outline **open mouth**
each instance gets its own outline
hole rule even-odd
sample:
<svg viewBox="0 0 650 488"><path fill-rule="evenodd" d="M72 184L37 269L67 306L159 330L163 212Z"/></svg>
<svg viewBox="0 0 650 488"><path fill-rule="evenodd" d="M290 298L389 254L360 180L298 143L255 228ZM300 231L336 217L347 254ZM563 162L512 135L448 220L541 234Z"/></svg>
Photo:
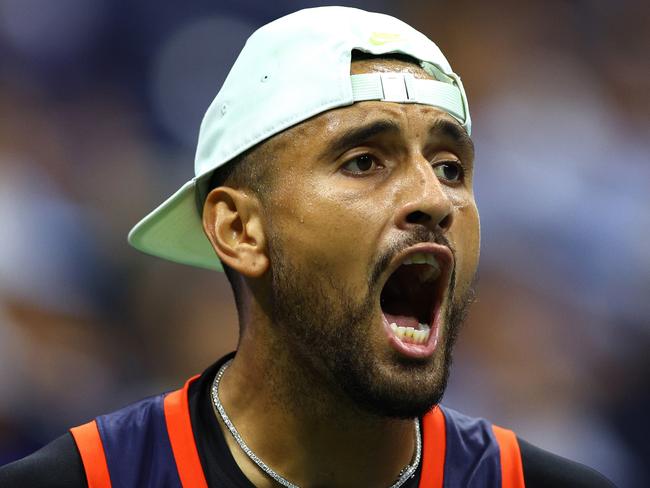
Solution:
<svg viewBox="0 0 650 488"><path fill-rule="evenodd" d="M450 251L442 246L427 245L425 249L420 246L411 250L392 273L386 282L380 296L380 304L384 318L384 325L392 345L400 352L407 355L420 357L430 355L435 350L440 330L440 313L445 291L448 285L452 257Z"/></svg>

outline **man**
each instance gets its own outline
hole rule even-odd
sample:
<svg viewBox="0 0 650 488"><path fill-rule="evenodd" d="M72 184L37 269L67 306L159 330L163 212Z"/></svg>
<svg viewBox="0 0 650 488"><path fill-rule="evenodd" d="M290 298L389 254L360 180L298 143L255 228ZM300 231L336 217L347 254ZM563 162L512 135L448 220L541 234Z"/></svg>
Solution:
<svg viewBox="0 0 650 488"><path fill-rule="evenodd" d="M147 399L76 428L36 453L0 471L2 486L91 486L362 487L612 486L604 478L587 468L542 451L505 430L438 405L444 393L456 334L472 298L472 285L479 257L479 220L472 189L474 150L470 137L471 123L463 85L435 44L396 18L340 7L303 10L261 27L248 41L204 119L197 148L196 177L134 228L129 241L143 251L188 264L224 270L232 285L239 315L240 335L237 352L220 360L181 390Z"/></svg>

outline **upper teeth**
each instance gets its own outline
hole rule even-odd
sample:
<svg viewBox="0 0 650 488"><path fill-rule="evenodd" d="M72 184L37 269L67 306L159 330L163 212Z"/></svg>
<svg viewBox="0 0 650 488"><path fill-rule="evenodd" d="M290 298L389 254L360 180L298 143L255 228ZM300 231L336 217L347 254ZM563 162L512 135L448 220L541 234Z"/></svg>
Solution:
<svg viewBox="0 0 650 488"><path fill-rule="evenodd" d="M440 267L434 255L423 253L416 253L406 258L403 263L404 265L417 264L427 264L430 266L420 272L419 277L420 282L424 282L429 280L436 279L440 273Z"/></svg>
<svg viewBox="0 0 650 488"><path fill-rule="evenodd" d="M428 264L437 268L439 268L439 265L434 255L430 254L422 253L415 253L404 260L403 264Z"/></svg>

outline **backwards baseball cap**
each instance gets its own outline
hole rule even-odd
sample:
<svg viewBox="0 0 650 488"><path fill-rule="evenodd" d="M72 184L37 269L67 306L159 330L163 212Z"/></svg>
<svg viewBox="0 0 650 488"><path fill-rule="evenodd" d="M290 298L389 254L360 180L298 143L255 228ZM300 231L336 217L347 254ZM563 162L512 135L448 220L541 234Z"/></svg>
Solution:
<svg viewBox="0 0 650 488"><path fill-rule="evenodd" d="M318 7L299 11L276 20L255 31L247 41L220 90L206 112L200 128L195 161L195 176L133 228L128 237L130 244L143 252L180 263L222 271L221 264L202 228L202 208L212 173L253 146L290 127L328 110L362 101L371 100L432 105L449 113L470 133L471 123L466 96L461 82L438 47L424 35L403 22L390 16L346 7ZM434 79L418 79L407 73L388 73L350 74L351 56L353 50L379 55L398 53L414 57Z"/></svg>

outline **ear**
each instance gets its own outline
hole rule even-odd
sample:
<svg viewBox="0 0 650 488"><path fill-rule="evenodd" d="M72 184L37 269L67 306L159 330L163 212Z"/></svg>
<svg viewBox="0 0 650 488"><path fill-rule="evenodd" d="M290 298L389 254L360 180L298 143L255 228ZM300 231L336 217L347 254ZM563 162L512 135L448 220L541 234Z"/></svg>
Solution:
<svg viewBox="0 0 650 488"><path fill-rule="evenodd" d="M213 247L223 263L245 276L252 277L258 277L264 274L269 267L269 260L267 255L265 234L261 216L259 200L242 191L228 187L219 187L212 190L207 197L203 209L203 227Z"/></svg>

